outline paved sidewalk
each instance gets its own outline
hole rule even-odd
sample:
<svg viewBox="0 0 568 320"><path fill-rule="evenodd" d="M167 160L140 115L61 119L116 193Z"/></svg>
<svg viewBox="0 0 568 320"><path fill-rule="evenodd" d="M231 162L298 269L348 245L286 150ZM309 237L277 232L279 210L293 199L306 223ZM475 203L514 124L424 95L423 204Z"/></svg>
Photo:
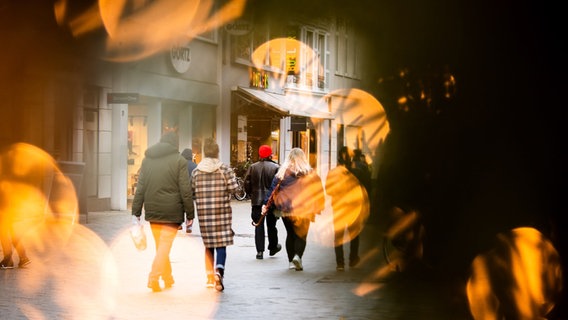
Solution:
<svg viewBox="0 0 568 320"><path fill-rule="evenodd" d="M128 233L132 218L128 211L89 212L88 223L76 226L65 243L60 240L44 241L44 247L34 251L32 264L26 269L0 270L0 319L273 319L461 319L454 315L449 317L447 303L427 280L428 276L413 278L406 277L388 281L380 252L380 227L371 225L366 227L361 244L362 261L359 268L336 272L328 212L320 215L310 229L307 248L303 259L304 271L289 270L285 249L271 258L266 251L264 260L255 260L254 231L250 218L250 201L233 201L235 245L228 247L225 280L225 291L221 293L205 287L204 251L197 220L192 234L179 233L172 248L171 257L175 285L168 290L153 294L146 286L147 277L155 251L148 224L146 228L149 242L146 251L136 251ZM286 233L282 221L277 221L280 243L284 246ZM58 234L66 235L64 227Z"/></svg>

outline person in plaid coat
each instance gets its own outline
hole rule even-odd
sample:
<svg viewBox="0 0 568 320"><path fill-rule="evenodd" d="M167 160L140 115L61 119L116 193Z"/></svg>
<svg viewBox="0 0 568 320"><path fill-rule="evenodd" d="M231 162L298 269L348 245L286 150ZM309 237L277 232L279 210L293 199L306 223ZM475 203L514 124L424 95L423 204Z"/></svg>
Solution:
<svg viewBox="0 0 568 320"><path fill-rule="evenodd" d="M203 243L205 247L205 264L207 276L207 287L215 287L219 292L224 290L223 280L224 276L226 256L226 247L233 244L234 231L232 229L232 220L231 195L236 192L238 186L235 173L232 168L218 160L219 146L213 138L208 138L204 144L204 158L197 166L192 174L192 186L198 220Z"/></svg>

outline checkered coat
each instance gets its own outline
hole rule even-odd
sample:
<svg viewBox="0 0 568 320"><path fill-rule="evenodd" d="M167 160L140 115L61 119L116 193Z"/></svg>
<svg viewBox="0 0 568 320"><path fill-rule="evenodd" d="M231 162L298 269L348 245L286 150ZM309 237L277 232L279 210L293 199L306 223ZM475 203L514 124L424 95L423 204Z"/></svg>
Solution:
<svg viewBox="0 0 568 320"><path fill-rule="evenodd" d="M236 190L238 186L235 174L233 170L225 164L221 163L218 159L208 158L204 158L192 173L192 186L198 220L203 243L206 248L212 248L228 246L233 244L234 231L232 229L232 219L231 196Z"/></svg>

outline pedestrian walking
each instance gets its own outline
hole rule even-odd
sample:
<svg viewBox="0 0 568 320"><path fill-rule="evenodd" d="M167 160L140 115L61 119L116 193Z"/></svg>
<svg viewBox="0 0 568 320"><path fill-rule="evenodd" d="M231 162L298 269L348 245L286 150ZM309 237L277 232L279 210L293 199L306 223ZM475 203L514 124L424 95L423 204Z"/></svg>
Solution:
<svg viewBox="0 0 568 320"><path fill-rule="evenodd" d="M202 240L205 247L205 263L207 278L207 287L214 287L218 291L224 291L225 264L227 255L226 247L234 243L234 232L232 228L232 209L230 201L232 194L236 192L238 185L234 171L230 167L219 160L219 146L213 138L207 138L203 148L204 157L193 172L192 177L192 187Z"/></svg>
<svg viewBox="0 0 568 320"><path fill-rule="evenodd" d="M192 149L188 148L187 148L183 150L181 154L187 161L188 171L190 176L190 178L193 171L196 167L197 165L194 160L194 155Z"/></svg>
<svg viewBox="0 0 568 320"><path fill-rule="evenodd" d="M194 160L195 156L193 153L192 149L188 148L187 148L182 151L181 155L187 160L187 164L189 176L191 182L191 178L193 170L195 169L197 165ZM192 233L193 221L193 219L188 219L187 215L186 218L186 233Z"/></svg>
<svg viewBox="0 0 568 320"><path fill-rule="evenodd" d="M43 221L43 211L48 201L43 192L43 178L52 168L48 169L48 161L42 162L43 151L37 147L23 143L16 143L3 148L0 152L0 241L3 257L0 263L0 269L11 269L15 268L13 254L15 249L18 259L18 268L24 268L31 263L22 240L25 232L32 228L37 227L36 222Z"/></svg>
<svg viewBox="0 0 568 320"><path fill-rule="evenodd" d="M303 150L299 148L293 148L288 155L285 162L276 173L262 208L262 214L266 214L267 211L273 209L276 216L281 216L287 233L285 245L290 269L303 270L302 258L305 250L310 223L315 221L315 215L320 214L324 207L325 203L323 186L320 178L310 165ZM269 207L265 206L274 191L275 195Z"/></svg>
<svg viewBox="0 0 568 320"><path fill-rule="evenodd" d="M22 242L20 233L14 226L15 220L23 218L16 216L13 214L2 214L0 217L0 240L3 256L2 260L0 262L0 269L14 269L13 253L13 249L15 249L18 256L18 267L23 268L29 265L31 261L28 256L25 248ZM3 190L1 198L6 196ZM0 200L0 202L4 202L4 200Z"/></svg>
<svg viewBox="0 0 568 320"><path fill-rule="evenodd" d="M371 176L371 172L365 156L360 149L354 149L350 167L351 174L352 172L364 187L365 187L367 192L369 193L371 189L371 182L372 184Z"/></svg>
<svg viewBox="0 0 568 320"><path fill-rule="evenodd" d="M272 160L272 150L270 146L262 144L259 148L259 160L251 165L248 169L245 176L245 189L251 200L251 219L256 223L255 230L256 259L263 259L265 247L265 225L264 221L260 221L262 217L262 205L270 189L272 181L278 170L279 165ZM269 255L273 256L280 251L282 247L278 242L278 232L276 225L278 217L274 216L273 210L269 210L264 219L266 222L266 232L268 236L268 245Z"/></svg>
<svg viewBox="0 0 568 320"><path fill-rule="evenodd" d="M0 269L14 269L13 250L14 248L18 256L18 267L23 268L29 265L31 261L28 256L25 248L21 240L21 228L17 229L15 226L18 222L18 220L25 221L25 217L21 215L23 212L15 213L12 208L11 212L4 211L0 216L0 240L3 256L2 260L0 262ZM5 188L11 185L8 183L2 183L0 187L0 207L5 207L3 206L11 201L8 199L11 190L5 190Z"/></svg>
<svg viewBox="0 0 568 320"><path fill-rule="evenodd" d="M360 260L359 253L359 237L369 213L368 196L366 190L350 170L351 166L349 151L347 147L342 147L338 153L337 166L328 172L325 183L325 191L331 198L333 213L334 241L334 247L336 262L336 271L345 271L344 249L343 251L344 244L349 243L349 267L352 268L356 267Z"/></svg>
<svg viewBox="0 0 568 320"><path fill-rule="evenodd" d="M160 142L148 148L145 152L145 156L142 162L137 186L132 205L132 213L139 221L144 208L145 221L149 221L155 244L156 252L148 278L148 287L157 292L162 290L159 281L161 277L165 288L170 288L174 283L171 264L169 257L172 245L178 230L187 215L187 219L192 221L194 217L194 208L186 160L181 156L178 150L179 146L178 137L175 132L168 132L161 137Z"/></svg>

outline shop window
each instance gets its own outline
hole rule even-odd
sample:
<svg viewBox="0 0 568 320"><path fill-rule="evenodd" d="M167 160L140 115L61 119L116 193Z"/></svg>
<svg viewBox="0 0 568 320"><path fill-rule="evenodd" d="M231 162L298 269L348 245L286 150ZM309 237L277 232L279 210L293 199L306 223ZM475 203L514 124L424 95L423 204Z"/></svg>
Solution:
<svg viewBox="0 0 568 320"><path fill-rule="evenodd" d="M245 35L240 35L232 36L232 41L233 53L235 62L247 65L252 66L252 57L254 50L262 45L267 42L270 38L269 28L266 25L256 24L253 31ZM269 57L268 56L264 58L266 59L264 62L267 66Z"/></svg>
<svg viewBox="0 0 568 320"><path fill-rule="evenodd" d="M328 46L328 33L324 30L307 26L303 26L296 31L289 31L288 34L290 38L298 39L306 46L301 46L297 63L297 72L289 76L287 80L287 85L291 87L296 87L312 91L327 91L329 87L330 72L329 71L330 52Z"/></svg>

